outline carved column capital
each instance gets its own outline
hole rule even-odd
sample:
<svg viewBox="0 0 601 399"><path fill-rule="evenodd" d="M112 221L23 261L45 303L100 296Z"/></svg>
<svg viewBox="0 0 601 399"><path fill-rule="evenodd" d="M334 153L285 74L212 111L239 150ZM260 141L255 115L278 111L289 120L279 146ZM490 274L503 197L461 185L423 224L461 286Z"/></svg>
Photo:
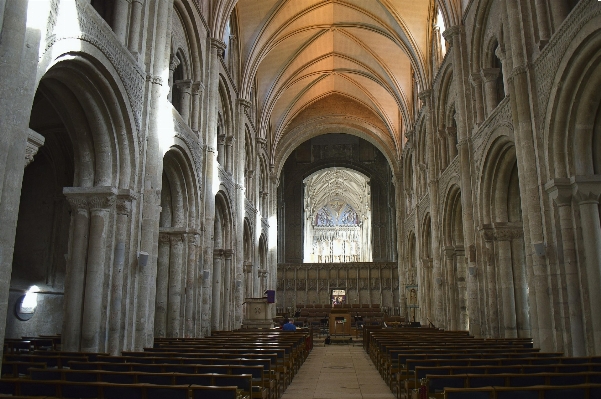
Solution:
<svg viewBox="0 0 601 399"><path fill-rule="evenodd" d="M159 232L159 243L167 244L170 243L170 235L167 233L165 233L161 232L160 234Z"/></svg>
<svg viewBox="0 0 601 399"><path fill-rule="evenodd" d="M446 29L443 33L443 38L447 41L452 42L452 39L462 33L464 29L463 25L456 25Z"/></svg>
<svg viewBox="0 0 601 399"><path fill-rule="evenodd" d="M444 253L446 258L450 260L451 259L456 255L456 252L455 247L451 246L448 246L444 248Z"/></svg>
<svg viewBox="0 0 601 399"><path fill-rule="evenodd" d="M486 83L494 81L498 78L500 73L500 69L498 68L486 68L488 69L483 69L481 70L481 74L482 78Z"/></svg>
<svg viewBox="0 0 601 399"><path fill-rule="evenodd" d="M190 80L179 80L175 82L175 85L182 91L189 94L191 93L192 83L194 83Z"/></svg>
<svg viewBox="0 0 601 399"><path fill-rule="evenodd" d="M562 179L554 179L546 183L544 187L547 192L552 200L556 203L558 207L566 206L570 206L572 201L573 189L570 180L566 178Z"/></svg>
<svg viewBox="0 0 601 399"><path fill-rule="evenodd" d="M184 241L185 237L184 234L180 233L172 233L169 235L170 243L173 245L181 245Z"/></svg>
<svg viewBox="0 0 601 399"><path fill-rule="evenodd" d="M83 195L67 195L66 197L72 211L76 213L87 213L89 209L88 206L87 198Z"/></svg>
<svg viewBox="0 0 601 399"><path fill-rule="evenodd" d="M477 73L472 73L470 76L470 83L475 87L479 86L482 82L482 78L481 73L479 73L475 72Z"/></svg>
<svg viewBox="0 0 601 399"><path fill-rule="evenodd" d="M247 100L242 98L238 98L238 104L245 110L250 109L251 105L252 105L250 101Z"/></svg>
<svg viewBox="0 0 601 399"><path fill-rule="evenodd" d="M29 128L27 142L25 153L25 167L27 167L33 160L39 149L43 146L45 142L45 138L41 135Z"/></svg>
<svg viewBox="0 0 601 399"><path fill-rule="evenodd" d="M172 72L179 66L181 61L179 59L176 55L171 55L170 60L169 66L169 70Z"/></svg>
<svg viewBox="0 0 601 399"><path fill-rule="evenodd" d="M213 253L214 257L221 257L219 258L223 257L224 253L224 250L222 249L214 249Z"/></svg>
<svg viewBox="0 0 601 399"><path fill-rule="evenodd" d="M227 47L226 43L225 43L219 39L213 38L211 38L210 41L211 48L216 50L219 57L223 57L225 50Z"/></svg>
<svg viewBox="0 0 601 399"><path fill-rule="evenodd" d="M234 250L232 249L226 249L222 251L226 260L231 260L233 256L234 252Z"/></svg>

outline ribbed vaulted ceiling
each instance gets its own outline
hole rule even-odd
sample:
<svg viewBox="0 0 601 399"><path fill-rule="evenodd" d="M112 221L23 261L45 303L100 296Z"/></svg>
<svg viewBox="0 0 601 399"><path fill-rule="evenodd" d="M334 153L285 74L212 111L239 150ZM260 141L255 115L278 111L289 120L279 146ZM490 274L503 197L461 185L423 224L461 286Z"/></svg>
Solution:
<svg viewBox="0 0 601 399"><path fill-rule="evenodd" d="M244 81L241 87L250 88L256 78L260 134L265 134L272 144L272 151L276 151L289 132L302 121L294 121L297 116L307 117L307 111L314 118L320 117L324 124L332 116L365 119L370 126L380 126L375 131L381 143L391 143L393 153L400 154L403 140L402 134L411 122L413 105L413 74L422 88L430 78L425 72L434 10L433 0L238 0L237 7L242 63ZM344 102L327 100L330 95L335 99L344 98ZM370 118L365 116L365 108L371 112ZM354 103L357 107L349 106L349 99Z"/></svg>

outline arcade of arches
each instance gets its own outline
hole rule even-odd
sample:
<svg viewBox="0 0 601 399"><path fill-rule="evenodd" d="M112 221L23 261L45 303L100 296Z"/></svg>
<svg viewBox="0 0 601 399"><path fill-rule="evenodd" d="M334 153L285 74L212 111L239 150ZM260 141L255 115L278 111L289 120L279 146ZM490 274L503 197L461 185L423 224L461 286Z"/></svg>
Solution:
<svg viewBox="0 0 601 399"><path fill-rule="evenodd" d="M149 346L155 337L199 337L242 327L245 300L275 289L278 308L330 303L332 290L341 290L348 304L378 303L389 313L484 337L531 337L542 350L577 355L601 354L601 75L601 2L594 0L65 0L0 0L0 338L61 333L64 350L120 352Z"/></svg>

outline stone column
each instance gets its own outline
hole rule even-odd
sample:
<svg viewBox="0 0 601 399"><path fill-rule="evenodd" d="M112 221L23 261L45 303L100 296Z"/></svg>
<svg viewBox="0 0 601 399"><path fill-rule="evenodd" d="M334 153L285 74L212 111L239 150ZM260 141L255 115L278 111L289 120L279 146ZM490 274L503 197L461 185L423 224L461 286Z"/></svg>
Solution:
<svg viewBox="0 0 601 399"><path fill-rule="evenodd" d="M139 250L149 254L147 265L142 268L138 262L135 272L135 296L132 300L134 308L132 312L135 317L133 329L132 349L140 350L144 347L151 346L154 340L154 313L156 292L160 210L160 195L162 187L163 153L159 143L159 133L161 129L160 110L167 105L166 99L169 91L168 82L164 81L162 76L169 63L169 54L166 50L169 46L168 35L174 0L167 0L156 3L154 18L149 18L145 47L150 49L152 58L150 74L146 88L147 120L148 126L143 144L145 167L140 186L142 191L141 196ZM141 9L136 11L143 3L137 0L133 0L132 9L132 23L130 29L130 50L134 55L138 53L137 41L140 37L140 29L133 26L141 22Z"/></svg>
<svg viewBox="0 0 601 399"><path fill-rule="evenodd" d="M556 205L559 216L559 226L561 233L561 242L563 250L563 259L569 313L571 344L571 356L586 356L585 339L580 291L581 291L579 275L578 260L576 251L573 214L572 205L572 188L568 179L555 179L545 185L546 190Z"/></svg>
<svg viewBox="0 0 601 399"><path fill-rule="evenodd" d="M539 50L543 48L546 44L550 38L549 19L549 13L548 6L549 2L545 0L535 0L535 8L536 14L537 28L539 40L538 44ZM555 2L557 0L552 0L551 3Z"/></svg>
<svg viewBox="0 0 601 399"><path fill-rule="evenodd" d="M157 267L156 290L155 313L155 327L154 331L155 337L162 338L167 337L167 310L169 283L169 271L170 245L170 239L169 234L165 233L159 233L158 256Z"/></svg>
<svg viewBox="0 0 601 399"><path fill-rule="evenodd" d="M131 0L116 0L114 4L114 10L113 14L114 18L113 25L113 29L115 33L121 44L126 45L127 37L127 32L129 16L130 6Z"/></svg>
<svg viewBox="0 0 601 399"><path fill-rule="evenodd" d="M458 95L457 114L456 120L457 124L459 161L460 166L461 190L465 247L468 252L468 304L470 333L479 338L481 334L480 302L478 292L478 279L475 242L475 223L473 205L472 183L471 178L476 175L472 171L469 136L471 117L471 110L467 108L470 101L469 79L466 72L468 68L467 63L467 48L464 42L465 31L462 25L457 25L447 29L443 34L446 40L450 40L452 45L453 66L457 92L466 96Z"/></svg>
<svg viewBox="0 0 601 399"><path fill-rule="evenodd" d="M231 174L233 173L233 144L235 140L233 136L229 136L225 138L225 165L223 165L226 171Z"/></svg>
<svg viewBox="0 0 601 399"><path fill-rule="evenodd" d="M137 55L140 49L140 38L142 23L142 16L143 4L144 0L132 0L131 14L129 34L128 47L131 53Z"/></svg>
<svg viewBox="0 0 601 399"><path fill-rule="evenodd" d="M595 352L594 355L601 355L601 312L599 312L601 305L601 226L599 210L599 193L601 190L601 185L588 184L584 183L575 183L576 193L575 198L578 203L580 214L585 257L586 277L588 284L590 312L590 318L592 326ZM577 179L572 179L577 182Z"/></svg>
<svg viewBox="0 0 601 399"><path fill-rule="evenodd" d="M440 172L444 171L449 165L451 160L450 155L448 151L448 143L446 131L444 128L438 128L438 139L440 151Z"/></svg>
<svg viewBox="0 0 601 399"><path fill-rule="evenodd" d="M253 272L253 266L252 262L244 262L245 284L245 297L250 298L254 297L253 286L254 277Z"/></svg>
<svg viewBox="0 0 601 399"><path fill-rule="evenodd" d="M484 120L484 103L482 91L482 78L480 74L476 73L472 73L470 76L470 80L472 84L473 88L474 96L475 100L476 120L476 124L479 126Z"/></svg>
<svg viewBox="0 0 601 399"><path fill-rule="evenodd" d="M481 71L482 80L484 81L484 86L486 109L486 115L489 116L498 105L497 92L497 78L499 77L500 69L498 68L488 68Z"/></svg>
<svg viewBox="0 0 601 399"><path fill-rule="evenodd" d="M465 255L463 249L455 248L456 254L456 260L457 294L457 303L459 315L458 326L458 330L465 331L469 330L468 326L469 322L469 316L467 312L467 272Z"/></svg>
<svg viewBox="0 0 601 399"><path fill-rule="evenodd" d="M456 128L450 127L446 127L446 139L448 144L449 162L450 163L457 155L457 146L456 142L457 132Z"/></svg>
<svg viewBox="0 0 601 399"><path fill-rule="evenodd" d="M195 290L198 289L196 285L197 278L197 258L198 234L194 233L187 234L187 270L185 286L185 300L184 315L185 319L183 337L195 337L196 315L196 308L197 304L195 302L196 295Z"/></svg>
<svg viewBox="0 0 601 399"><path fill-rule="evenodd" d="M501 292L500 295L502 304L503 322L502 328L499 332L503 338L515 338L518 336L517 331L517 321L514 279L511 241L521 236L522 230L519 228L514 228L494 225L495 242L497 251L498 265L498 278Z"/></svg>
<svg viewBox="0 0 601 399"><path fill-rule="evenodd" d="M489 327L489 333L491 338L499 338L499 314L497 284L497 276L495 264L494 232L493 228L489 225L485 225L481 231L484 241L485 257L486 261L485 265L486 281L486 292L488 313L487 316L487 323Z"/></svg>
<svg viewBox="0 0 601 399"><path fill-rule="evenodd" d="M529 68L524 46L522 39L524 30L529 28L523 26L524 21L521 17L524 5L520 0L506 0L507 18L509 25L510 48L512 52L511 57L514 67L509 81L510 95L512 102L512 112L513 124L516 128L515 133L517 162L525 229L526 256L529 272L530 311L533 319L532 334L536 345L540 346L542 351L551 351L555 349L555 330L550 303L553 299L551 288L549 284L549 268L545 254L537 254L534 249L535 245L544 245L543 221L540 198L538 172L538 162L531 111Z"/></svg>
<svg viewBox="0 0 601 399"><path fill-rule="evenodd" d="M212 293L212 316L211 321L213 330L220 330L222 327L222 284L223 272L222 268L223 264L224 250L220 249L215 249L213 259L213 270Z"/></svg>
<svg viewBox="0 0 601 399"><path fill-rule="evenodd" d="M167 337L182 337L181 331L182 325L181 321L182 293L182 283L184 259L184 234L180 232L174 232L170 237L169 281L167 316Z"/></svg>
<svg viewBox="0 0 601 399"><path fill-rule="evenodd" d="M191 91L192 95L192 109L191 114L190 127L195 133L199 134L200 118L200 100L204 91L204 85L200 82L193 82Z"/></svg>
<svg viewBox="0 0 601 399"><path fill-rule="evenodd" d="M191 98L192 80L181 80L174 83L180 91L180 114L182 118L186 124L190 125Z"/></svg>
<svg viewBox="0 0 601 399"><path fill-rule="evenodd" d="M448 290L447 294L449 306L450 325L450 329L454 331L458 330L458 321L457 317L458 313L456 296L457 298L457 290L458 286L455 274L455 247L444 247L445 261L445 267L447 272Z"/></svg>
<svg viewBox="0 0 601 399"><path fill-rule="evenodd" d="M89 226L89 212L87 198L79 193L72 193L66 190L73 190L67 187L64 192L71 207L71 231L69 256L67 261L64 294L64 309L62 335L62 349L68 351L80 351L81 327L81 318L83 306L83 296L85 280L85 268L88 244Z"/></svg>
<svg viewBox="0 0 601 399"><path fill-rule="evenodd" d="M553 0L549 2L554 29L556 31L568 15L570 11L569 5L567 0Z"/></svg>
<svg viewBox="0 0 601 399"><path fill-rule="evenodd" d="M224 259L223 257L223 298L224 298L222 306L223 312L223 328L231 331L233 323L232 319L233 315L232 309L233 307L232 270L232 260L233 252L231 249L223 250Z"/></svg>
<svg viewBox="0 0 601 399"><path fill-rule="evenodd" d="M104 290L105 283L104 279L107 266L107 242L111 234L109 230L111 219L111 215L115 202L116 189L108 187L94 187L94 193L88 199L90 211L90 224L85 286L83 305L82 327L81 350L85 352L98 352L103 350L105 337L100 336L102 324Z"/></svg>
<svg viewBox="0 0 601 399"><path fill-rule="evenodd" d="M434 313L437 325L442 325L444 312L443 309L443 293L442 278L443 274L441 264L440 237L438 199L438 186L436 178L437 174L435 166L436 161L435 156L434 139L435 131L433 110L432 91L428 90L419 93L419 98L424 104L427 110L426 136L427 160L429 166L426 171L427 174L430 204L432 252L432 258L433 278L438 282L434 286L434 300L435 308L428 307L429 311Z"/></svg>
<svg viewBox="0 0 601 399"><path fill-rule="evenodd" d="M168 99L172 104L173 100L173 88L175 84L174 79L174 72L178 65L179 66L180 62L179 58L174 54L172 54L170 58L169 69L169 82L168 82L170 89L168 96Z"/></svg>
<svg viewBox="0 0 601 399"><path fill-rule="evenodd" d="M120 192L116 201L116 224L114 260L112 274L110 304L108 315L109 319L108 346L107 351L112 355L117 355L121 353L122 347L122 320L123 306L122 302L124 286L124 276L125 272L124 268L128 259L129 247L129 235L131 228L131 207L133 198L132 193L127 190L129 192Z"/></svg>
<svg viewBox="0 0 601 399"><path fill-rule="evenodd" d="M213 257L214 253L214 245L213 241L215 210L215 195L214 188L217 184L214 180L217 176L216 169L217 135L218 117L217 117L219 98L218 88L219 80L220 55L225 48L225 44L218 39L210 39L209 72L207 90L207 118L205 166L204 224L203 237L203 253L202 257L204 266L203 275L202 326L202 336L210 336L211 326L216 324L210 318L216 314L212 312L213 306L211 302L214 297L212 292L213 288L211 281L211 271L214 267ZM213 275L212 280L220 277Z"/></svg>

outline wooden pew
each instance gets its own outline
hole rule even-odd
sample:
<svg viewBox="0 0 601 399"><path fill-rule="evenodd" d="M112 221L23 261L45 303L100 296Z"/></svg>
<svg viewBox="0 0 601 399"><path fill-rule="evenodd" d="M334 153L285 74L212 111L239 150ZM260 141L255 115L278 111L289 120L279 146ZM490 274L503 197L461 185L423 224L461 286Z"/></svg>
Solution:
<svg viewBox="0 0 601 399"><path fill-rule="evenodd" d="M542 386L520 387L496 387L474 388L453 388L445 389L444 398L447 399L514 399L516 398L525 399L594 399L601 398L601 384L581 384L583 385L561 386Z"/></svg>

